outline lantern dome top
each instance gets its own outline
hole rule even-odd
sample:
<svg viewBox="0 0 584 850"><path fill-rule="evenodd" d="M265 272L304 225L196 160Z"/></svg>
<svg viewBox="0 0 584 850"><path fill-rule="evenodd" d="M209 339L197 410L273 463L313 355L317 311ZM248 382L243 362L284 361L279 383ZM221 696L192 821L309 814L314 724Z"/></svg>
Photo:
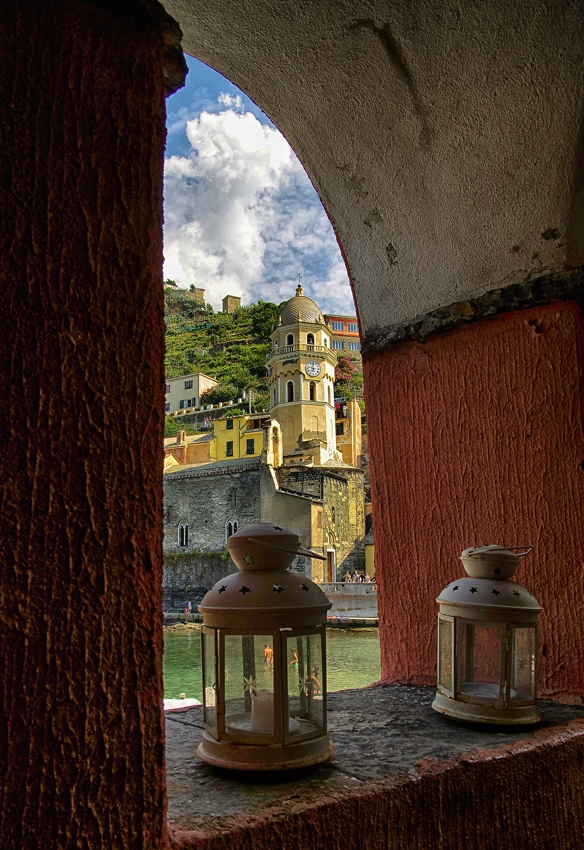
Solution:
<svg viewBox="0 0 584 850"><path fill-rule="evenodd" d="M517 582L506 580L495 580L472 577L465 577L452 582L441 592L436 601L442 605L481 608L523 610L538 614L542 609L537 600L527 589Z"/></svg>
<svg viewBox="0 0 584 850"><path fill-rule="evenodd" d="M299 554L322 560L327 560L324 556L306 549L300 546L300 539L295 532L270 523L256 523L240 530L228 538L227 547L233 560L240 570L247 572L261 570L286 570L292 563L295 557Z"/></svg>
<svg viewBox="0 0 584 850"><path fill-rule="evenodd" d="M324 319L321 311L317 304L310 298L304 295L302 287L298 285L295 296L287 301L282 308L279 315L278 324L283 325L292 324L298 322L304 322L316 324L324 324Z"/></svg>
<svg viewBox="0 0 584 850"><path fill-rule="evenodd" d="M533 546L523 546L507 547L496 544L471 547L464 550L460 557L467 574L473 578L504 580L509 579L515 572L519 564L519 557L532 551Z"/></svg>
<svg viewBox="0 0 584 850"><path fill-rule="evenodd" d="M299 538L294 532L268 523L257 523L239 531L228 539L227 548L241 571L218 581L202 600L199 609L203 614L205 624L228 628L281 628L322 624L326 622L326 612L332 605L324 593L311 579L288 569L297 553L304 554L309 557L324 558L299 546Z"/></svg>

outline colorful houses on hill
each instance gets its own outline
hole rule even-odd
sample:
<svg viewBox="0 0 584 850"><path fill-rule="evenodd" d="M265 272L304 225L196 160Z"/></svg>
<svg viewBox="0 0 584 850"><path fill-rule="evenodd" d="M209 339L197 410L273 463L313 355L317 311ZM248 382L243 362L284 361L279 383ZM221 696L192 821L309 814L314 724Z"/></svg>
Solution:
<svg viewBox="0 0 584 850"><path fill-rule="evenodd" d="M304 295L300 285L295 294L282 308L270 338L272 346L266 360L270 390L270 413L227 417L214 420L212 432L188 437L180 430L176 439L165 440L165 570L164 585L166 595L180 594L181 586L203 587L234 569L231 561L218 562L217 557L224 558L227 538L237 529L257 521L268 521L291 528L299 535L302 545L326 556L325 562L299 556L292 567L319 581L336 581L347 571L365 569L365 546L364 471L360 466L361 436L361 412L358 402L334 403L334 369L337 357L332 345L332 333L316 303Z"/></svg>

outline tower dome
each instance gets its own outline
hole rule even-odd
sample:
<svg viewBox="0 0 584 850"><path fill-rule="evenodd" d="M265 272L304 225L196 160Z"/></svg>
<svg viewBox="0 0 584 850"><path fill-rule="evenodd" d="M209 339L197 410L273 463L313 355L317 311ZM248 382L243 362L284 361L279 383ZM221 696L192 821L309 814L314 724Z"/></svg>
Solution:
<svg viewBox="0 0 584 850"><path fill-rule="evenodd" d="M319 324L324 324L324 319L321 310L313 300L303 294L303 289L300 284L297 288L295 296L286 302L279 314L278 325L285 325L292 324L298 321Z"/></svg>

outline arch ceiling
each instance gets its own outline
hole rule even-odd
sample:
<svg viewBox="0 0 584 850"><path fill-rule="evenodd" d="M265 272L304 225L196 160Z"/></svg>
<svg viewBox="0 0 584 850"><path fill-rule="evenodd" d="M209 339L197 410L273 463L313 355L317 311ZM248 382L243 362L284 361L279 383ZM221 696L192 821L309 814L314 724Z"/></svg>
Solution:
<svg viewBox="0 0 584 850"><path fill-rule="evenodd" d="M337 231L349 267L363 332L408 323L429 311L535 275L581 265L583 261L580 133L583 95L584 3L542 0L511 4L506 0L463 3L442 0L397 0L385 3L362 0L248 0L219 0L165 0L164 5L183 28L183 49L216 69L245 91L278 125L304 164Z"/></svg>

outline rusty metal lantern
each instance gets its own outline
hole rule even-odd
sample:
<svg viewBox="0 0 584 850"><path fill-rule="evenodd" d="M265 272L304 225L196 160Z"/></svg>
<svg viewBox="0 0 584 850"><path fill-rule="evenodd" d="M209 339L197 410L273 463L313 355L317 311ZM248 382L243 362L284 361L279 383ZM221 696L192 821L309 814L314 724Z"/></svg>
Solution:
<svg viewBox="0 0 584 850"><path fill-rule="evenodd" d="M440 605L438 619L438 685L432 708L455 719L485 723L518 725L535 723L540 719L537 708L538 616L542 609L533 595L521 585L510 580L518 566L520 556L528 554L534 547L508 547L489 545L466 549L460 556L468 577L458 579L447 586L436 600Z"/></svg>
<svg viewBox="0 0 584 850"><path fill-rule="evenodd" d="M297 553L324 560L323 556L300 548L298 536L293 532L268 523L258 523L240 530L229 538L227 548L240 571L221 580L205 595L199 608L204 617L201 635L203 690L204 731L198 754L202 760L216 766L244 770L279 770L316 764L329 758L335 750L328 737L326 709L326 615L331 604L320 588L309 579L288 569Z"/></svg>

